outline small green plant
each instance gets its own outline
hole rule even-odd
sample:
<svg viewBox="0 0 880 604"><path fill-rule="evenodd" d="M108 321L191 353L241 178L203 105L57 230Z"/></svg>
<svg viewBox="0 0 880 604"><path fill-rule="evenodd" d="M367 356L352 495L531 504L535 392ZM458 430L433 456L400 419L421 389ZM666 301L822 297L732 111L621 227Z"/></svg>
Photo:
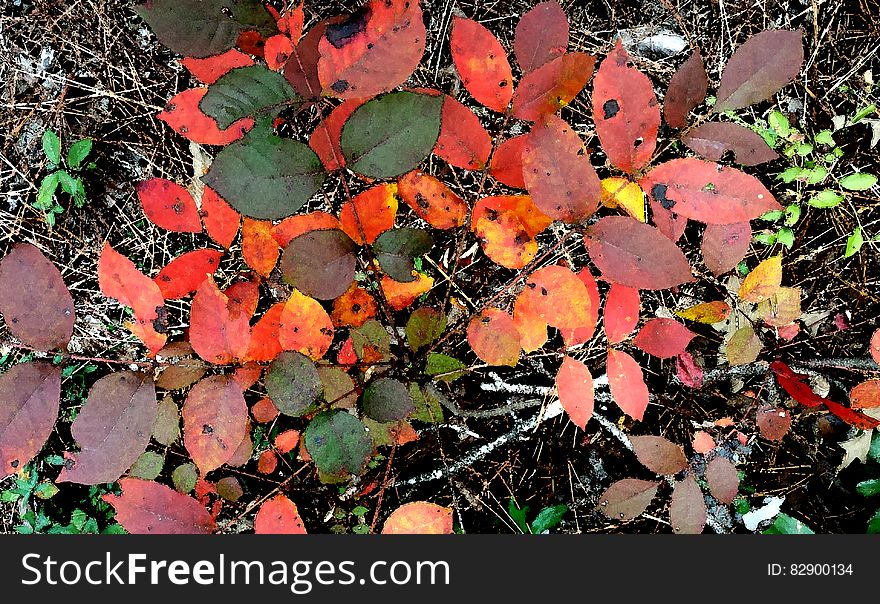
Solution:
<svg viewBox="0 0 880 604"><path fill-rule="evenodd" d="M862 495L866 497L876 498L880 493L880 460L880 433L875 432L872 438L870 448L867 454L867 466L875 471L875 478L870 478L860 482L856 486L856 490ZM869 522L867 528L867 534L880 534L880 505Z"/></svg>
<svg viewBox="0 0 880 604"><path fill-rule="evenodd" d="M59 188L69 196L75 208L81 208L87 201L85 189L81 174L84 169L94 169L94 162L83 165L91 152L93 141L87 138L79 140L72 144L68 150L66 158L62 157L61 139L53 130L47 129L42 136L42 148L48 162L47 166L48 174L42 179L34 206L44 212L46 222L51 226L55 226L56 216L64 212L64 207L56 200L56 194Z"/></svg>
<svg viewBox="0 0 880 604"><path fill-rule="evenodd" d="M528 505L520 508L512 497L509 501L508 512L510 516L514 521L521 532L525 534L541 534L550 530L558 525L561 521L563 517L569 510L568 506L563 504L544 507L534 518L530 524L527 520L530 509Z"/></svg>

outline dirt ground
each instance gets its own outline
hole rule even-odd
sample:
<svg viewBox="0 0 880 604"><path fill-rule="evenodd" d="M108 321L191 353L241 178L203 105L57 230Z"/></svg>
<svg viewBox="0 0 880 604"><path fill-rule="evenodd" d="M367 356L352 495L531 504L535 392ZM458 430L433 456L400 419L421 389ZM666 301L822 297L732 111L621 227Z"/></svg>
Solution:
<svg viewBox="0 0 880 604"><path fill-rule="evenodd" d="M96 260L105 239L151 275L181 251L205 243L197 236L168 233L145 221L134 192L134 183L156 175L186 183L205 149L190 145L154 117L171 95L194 84L176 56L161 46L124 0L0 0L0 257L17 241L38 245L60 267L76 301L78 319L70 351L81 356L137 360L142 353L130 334L118 328L124 318L119 306L101 296L96 279ZM535 509L562 502L571 508L559 528L562 532L667 532L668 484L641 518L626 524L610 521L595 510L599 494L613 481L625 477L652 478L608 428L591 421L584 434L562 416L538 419L551 401L557 355L538 355L514 370L484 371L452 385L448 395L464 411L394 452L393 464L380 463L350 489L320 485L309 466L289 468L297 476L286 486L311 532L331 531L335 510L364 505L374 514L380 489L358 498L359 491L390 478L381 506L387 512L403 502L425 499L454 507L457 522L465 532L512 532L515 526L507 512L509 498ZM717 85L722 62L751 34L772 27L804 29L807 61L801 78L778 94L778 105L798 127L812 133L831 126L832 118L879 100L867 90L865 73L877 78L880 41L880 5L874 0L833 1L665 0L647 2L595 1L562 2L572 24L571 48L604 56L619 32L640 40L663 32L701 46L712 86ZM847 426L817 414L796 411L792 432L779 444L755 436L753 420L758 398L766 397L764 376L755 374L733 382L725 375L696 392L673 381L673 364L641 356L654 397L643 422L631 422L607 402L596 409L612 425L632 434L660 434L688 446L698 425L730 416L750 438L744 445L727 432L715 437L743 471L744 494L754 506L770 495L786 498L782 509L822 533L861 533L877 506L855 492L855 483L871 476L859 461L838 473ZM785 284L804 288L804 314L816 317L815 332L765 350L761 359L829 360L844 357L863 358L880 310L880 257L873 241L854 257L841 260L843 243L854 226L851 212L811 212L797 228L795 244L785 255ZM31 206L45 168L39 138L47 127L59 132L66 144L81 136L94 138L96 168L87 177L88 205L65 212L52 230ZM429 31L428 50L414 83L458 91L448 49L449 23L454 12L479 19L509 47L518 18L532 1L423 0ZM880 146L871 148L869 127L859 126L843 142L846 166L880 173ZM476 300L490 298L505 272L482 258L463 271L458 284ZM241 503L225 509L220 521L247 517L248 505L271 491L284 477L263 477L248 469L234 472L246 489ZM685 55L665 56L635 43L631 50L640 68L653 78L660 92ZM853 197L853 209L867 233L880 234L880 201L868 190ZM586 91L563 113L595 149ZM706 326L694 348L712 369L717 363L720 335ZM347 11L355 2L306 2L307 26L322 17ZM603 373L605 342L597 336L583 357L595 376ZM825 372L839 395L865 375L829 367ZM644 317L662 306L677 307L671 292L646 292L642 299ZM722 509L713 509L710 525L720 532L744 532L743 526ZM782 199L787 187L770 176L780 170L775 163L750 170ZM703 281L679 293L700 300L718 293L721 283ZM699 229L688 227L682 247L690 257L699 255ZM63 426L47 445L55 451L70 450L74 441ZM558 257L585 263L582 245L561 247ZM0 531L16 525L14 509L7 505L0 514ZM747 258L751 267L773 250L755 245ZM226 260L219 273L229 279L244 267ZM185 316L186 301L172 303L172 324ZM438 260L453 244L442 239L429 255ZM20 354L3 346L9 334L0 325L0 354ZM246 530L246 522L228 523L228 531ZM766 103L751 108L757 117L771 106ZM108 367L97 362L96 380ZM466 345L452 351L465 357ZM492 410L515 403L502 414Z"/></svg>

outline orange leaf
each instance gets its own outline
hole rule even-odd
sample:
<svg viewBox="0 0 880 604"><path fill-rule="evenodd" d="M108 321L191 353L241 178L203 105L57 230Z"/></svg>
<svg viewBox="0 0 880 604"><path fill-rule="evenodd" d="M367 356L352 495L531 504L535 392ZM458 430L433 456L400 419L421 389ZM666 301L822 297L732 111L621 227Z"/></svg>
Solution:
<svg viewBox="0 0 880 604"><path fill-rule="evenodd" d="M417 170L414 170L398 179L398 191L401 198L418 216L434 227L440 229L448 229L463 225L467 214L467 204L446 185L434 177Z"/></svg>
<svg viewBox="0 0 880 604"><path fill-rule="evenodd" d="M598 285L589 268L585 267L577 275L587 288L588 295L590 302L587 314L588 314L587 321L579 327L573 328L564 328L560 329L564 342L567 347L573 347L590 341L594 335L599 316L600 300Z"/></svg>
<svg viewBox="0 0 880 604"><path fill-rule="evenodd" d="M724 301L714 301L699 304L676 312L676 316L688 320L707 324L717 323L726 319L729 315L731 311L731 307Z"/></svg>
<svg viewBox="0 0 880 604"><path fill-rule="evenodd" d="M565 53L528 74L520 81L513 99L512 113L517 118L530 121L537 121L543 116L553 114L571 102L586 85L593 72L596 58L583 52Z"/></svg>
<svg viewBox="0 0 880 604"><path fill-rule="evenodd" d="M594 407L594 389L592 377L586 365L570 357L565 356L556 377L556 384L560 402L574 424L583 429L592 416Z"/></svg>
<svg viewBox="0 0 880 604"><path fill-rule="evenodd" d="M615 177L602 179L602 202L606 207L613 208L620 207L628 214L641 222L646 222L645 198L643 192L637 183L632 182L625 178Z"/></svg>
<svg viewBox="0 0 880 604"><path fill-rule="evenodd" d="M250 321L256 311L259 300L259 286L257 282L250 280L235 283L228 287L223 293L228 299L228 306L231 312L245 314Z"/></svg>
<svg viewBox="0 0 880 604"><path fill-rule="evenodd" d="M300 439L300 432L296 430L288 430L281 433L276 436L274 443L277 451L282 454L288 453L297 447Z"/></svg>
<svg viewBox="0 0 880 604"><path fill-rule="evenodd" d="M318 230L331 230L340 228L339 222L335 217L328 213L320 211L310 213L291 216L283 220L273 227L273 235L278 245L284 248L295 238L307 232Z"/></svg>
<svg viewBox="0 0 880 604"><path fill-rule="evenodd" d="M367 243L372 244L380 234L390 229L394 226L398 206L397 191L397 184L387 183L375 186L357 195L352 199L344 203L340 212L339 221L343 230L356 244L361 245L366 243L361 236L362 232Z"/></svg>
<svg viewBox="0 0 880 604"><path fill-rule="evenodd" d="M611 349L608 353L607 365L606 369L609 382L609 388L613 399L624 412L632 418L641 421L649 401L649 395L640 366L631 356L624 352Z"/></svg>
<svg viewBox="0 0 880 604"><path fill-rule="evenodd" d="M382 534L451 534L453 530L452 509L425 502L412 502L398 507L387 519L383 527Z"/></svg>
<svg viewBox="0 0 880 604"><path fill-rule="evenodd" d="M220 130L215 120L203 113L200 108L199 104L207 92L208 88L202 87L185 90L170 99L162 112L158 113L156 117L164 122L180 135L193 142L204 145L227 145L239 139L254 126L253 118L244 118L234 123L224 130Z"/></svg>
<svg viewBox="0 0 880 604"><path fill-rule="evenodd" d="M584 326L590 322L592 302L587 287L582 280L569 269L561 266L551 265L539 269L530 275L521 296L532 296L534 300L534 307L542 321L557 328L576 328Z"/></svg>
<svg viewBox="0 0 880 604"><path fill-rule="evenodd" d="M181 60L181 64L188 69L193 76L204 84L212 84L224 75L233 69L253 65L254 61L251 57L236 49L231 49L218 55L202 58L185 57Z"/></svg>
<svg viewBox="0 0 880 604"><path fill-rule="evenodd" d="M502 113L506 111L512 97L513 89L512 71L505 51L495 36L482 25L473 20L454 15L450 42L453 61L465 87L475 100L486 107Z"/></svg>
<svg viewBox="0 0 880 604"><path fill-rule="evenodd" d="M274 420L279 415L279 411L272 401L268 397L264 397L257 402L252 408L251 410L254 420L260 423L268 423Z"/></svg>
<svg viewBox="0 0 880 604"><path fill-rule="evenodd" d="M273 360L283 349L279 340L279 333L281 322L281 318L285 303L279 302L269 308L252 328L250 343L246 356L248 360L259 362L268 362Z"/></svg>
<svg viewBox="0 0 880 604"><path fill-rule="evenodd" d="M210 237L221 246L228 249L234 240L239 228L241 217L235 210L212 189L206 186L201 199L201 214L205 229Z"/></svg>
<svg viewBox="0 0 880 604"><path fill-rule="evenodd" d="M340 139L342 128L352 113L364 103L364 99L349 99L334 108L332 112L318 124L309 139L309 145L318 156L328 172L337 170L345 166L345 160L340 145Z"/></svg>
<svg viewBox="0 0 880 604"><path fill-rule="evenodd" d="M525 189L526 187L523 177L523 170L522 157L529 135L519 135L503 141L496 149L491 159L489 172L498 181L513 188Z"/></svg>
<svg viewBox="0 0 880 604"><path fill-rule="evenodd" d="M277 34L267 39L264 46L264 56L269 70L278 71L282 70L285 64L293 52L294 48L293 44L290 38L283 34Z"/></svg>
<svg viewBox="0 0 880 604"><path fill-rule="evenodd" d="M255 534L306 534L306 530L295 504L285 496L280 493L262 504L254 520Z"/></svg>
<svg viewBox="0 0 880 604"><path fill-rule="evenodd" d="M156 225L166 230L187 233L199 233L203 230L197 206L189 192L183 187L173 182L160 178L154 178L138 183L136 190L144 212L148 219Z"/></svg>
<svg viewBox="0 0 880 604"><path fill-rule="evenodd" d="M322 358L332 343L334 330L332 322L329 316L318 301L299 292L294 290L281 312L278 336L280 344L284 350L297 351L315 360Z"/></svg>
<svg viewBox="0 0 880 604"><path fill-rule="evenodd" d="M459 168L475 171L482 170L488 162L492 147L492 139L477 117L471 110L455 99L447 95L444 99L441 116L441 127L439 136L433 152L448 163Z"/></svg>
<svg viewBox="0 0 880 604"><path fill-rule="evenodd" d="M334 324L338 327L346 326L359 327L369 320L375 317L377 312L377 303L370 292L353 283L350 288L341 296L334 300L331 316Z"/></svg>
<svg viewBox="0 0 880 604"><path fill-rule="evenodd" d="M612 284L606 298L604 319L606 336L610 344L616 344L623 341L632 333L639 321L640 301L639 290L615 284Z"/></svg>
<svg viewBox="0 0 880 604"><path fill-rule="evenodd" d="M276 265L280 254L279 246L273 237L273 225L271 221L261 221L245 217L242 226L242 254L247 265L264 277L268 277Z"/></svg>
<svg viewBox="0 0 880 604"><path fill-rule="evenodd" d="M782 276L782 255L776 255L761 262L746 276L741 285L738 293L740 300L756 304L770 298L778 292L781 286Z"/></svg>
<svg viewBox="0 0 880 604"><path fill-rule="evenodd" d="M880 380L872 379L859 384L852 389L850 396L851 407L859 409L872 408L880 407Z"/></svg>
<svg viewBox="0 0 880 604"><path fill-rule="evenodd" d="M288 34L290 38L294 43L298 42L302 35L304 24L304 17L303 2L300 2L296 8L286 13L278 19L277 23L279 31Z"/></svg>
<svg viewBox="0 0 880 604"><path fill-rule="evenodd" d="M248 409L241 390L235 382L223 376L215 375L203 379L190 390L182 410L184 429L184 443L187 450L203 475L219 467L229 461L244 438L247 429Z"/></svg>
<svg viewBox="0 0 880 604"><path fill-rule="evenodd" d="M434 284L434 278L418 272L415 280L411 282L398 282L383 274L381 281L381 288L390 307L395 310L402 310L408 307L420 296L431 290Z"/></svg>
<svg viewBox="0 0 880 604"><path fill-rule="evenodd" d="M215 250L203 249L185 253L175 258L164 267L154 279L160 290L164 299L169 300L182 298L195 291L206 278L217 270L222 254Z"/></svg>
<svg viewBox="0 0 880 604"><path fill-rule="evenodd" d="M533 352L541 348L548 339L548 325L541 315L538 298L534 295L530 289L526 288L517 298L514 304L514 322L520 337L520 344L523 351L527 353Z"/></svg>
<svg viewBox="0 0 880 604"><path fill-rule="evenodd" d="M537 208L530 196L514 196L487 197L479 200L475 206L472 215L472 228L481 241L484 252L496 263L509 268L524 268L537 254L537 243L534 238L553 221Z"/></svg>
<svg viewBox="0 0 880 604"><path fill-rule="evenodd" d="M250 337L249 316L236 306L229 304L229 298L218 289L212 277L208 277L199 287L193 300L190 313L190 341L195 351L202 359L215 364L226 364L238 359L243 359L247 351Z"/></svg>
<svg viewBox="0 0 880 604"><path fill-rule="evenodd" d="M467 339L473 351L481 360L490 365L507 365L512 367L517 365L521 348L519 334L511 316L499 308L489 308L474 317L470 322L467 329Z"/></svg>

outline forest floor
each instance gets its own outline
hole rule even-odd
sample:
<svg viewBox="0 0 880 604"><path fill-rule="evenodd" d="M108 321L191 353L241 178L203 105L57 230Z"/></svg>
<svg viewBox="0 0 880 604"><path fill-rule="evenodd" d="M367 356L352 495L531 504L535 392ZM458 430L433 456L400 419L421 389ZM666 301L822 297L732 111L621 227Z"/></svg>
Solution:
<svg viewBox="0 0 880 604"><path fill-rule="evenodd" d="M661 434L689 448L695 430L706 429L738 460L744 498L754 509L769 495L784 498L783 511L822 533L862 533L878 505L857 493L854 485L878 472L858 461L839 471L849 427L825 415L795 410L792 430L780 443L762 439L754 427L755 411L766 385L766 370L735 377L722 373L700 390L687 389L674 379L674 364L641 356L653 398L643 422L633 422L607 401L596 410L608 423L591 422L583 433L564 416L551 414L556 355L533 356L514 370L484 371L454 384L449 395L463 411L395 451L392 464L380 461L350 490L320 484L311 469L296 463L267 478L245 469L236 473L247 493L239 504L226 507L220 521L248 517L252 503L272 492L288 476L283 488L294 498L310 532L351 530L354 506L366 506L372 515L379 504L387 511L404 502L423 499L454 507L456 522L465 533L518 531L508 512L510 498L534 511L560 503L571 508L557 529L562 532L667 532L668 484L645 515L627 524L609 520L596 509L599 495L614 479L650 476L616 435ZM155 175L186 183L206 150L190 144L154 117L172 95L194 84L177 57L160 45L126 0L0 0L0 258L17 242L33 242L59 266L77 304L77 324L69 352L86 358L139 359L144 353L132 336L119 328L123 315L119 305L100 294L96 276L97 258L106 239L151 275L194 241L188 236L164 232L144 220L133 185ZM701 47L712 88L732 50L750 35L771 27L804 30L806 64L800 78L777 95L777 103L762 103L743 113L744 119L759 119L771 108L779 109L801 130L813 134L832 125L832 120L880 100L872 79L879 76L880 6L875 0L767 0L663 0L656 2L600 0L563 2L572 26L571 48L603 56L622 32L638 65L662 91L687 51L668 56L639 42L661 33ZM880 313L880 256L876 241L867 241L859 253L844 260L843 249L856 217L867 235L880 235L880 203L875 190L853 195L847 211L811 211L796 225L793 248L785 252L784 284L803 289L803 332L791 342L773 341L760 357L816 361L838 395L865 376L835 367L834 358L863 358ZM485 23L509 48L517 18L533 4L530 0L428 0L423 2L429 30L427 56L413 81L449 92L458 90L448 48L450 15L460 13ZM87 205L66 209L52 229L32 205L46 166L39 139L46 128L59 132L66 145L80 137L93 137L95 168L86 175ZM873 146L870 121L850 129L842 143L845 168L880 172L880 146ZM65 379L63 406L80 405L84 389L109 369L102 362L80 361ZM491 298L500 268L476 261L457 284L475 300ZM563 113L590 146L595 147L587 89ZM782 170L780 161L751 169L781 201L792 195L792 187L773 177ZM706 325L692 349L714 368L721 336ZM306 23L351 9L353 3L320 0L306 3ZM677 307L669 292L645 292L641 303L646 316L661 307ZM601 376L606 343L598 336L585 351L584 362ZM722 532L746 532L737 518L715 509L709 525ZM0 503L0 532L10 532L19 521L17 505ZM72 448L70 432L59 429L46 448L57 453ZM7 364L23 353L4 344L9 334L0 324L0 359ZM746 259L750 266L781 250L755 244ZM698 232L688 230L681 245L688 255L699 254ZM86 494L74 491L56 504L56 514ZM452 244L440 241L430 255L438 261ZM583 257L584 250L560 248L558 258ZM714 427L716 420L732 417L737 430ZM713 285L687 293L699 300ZM226 525L231 532L248 528L241 522ZM220 267L231 278L240 267ZM364 488L385 482L387 489Z"/></svg>

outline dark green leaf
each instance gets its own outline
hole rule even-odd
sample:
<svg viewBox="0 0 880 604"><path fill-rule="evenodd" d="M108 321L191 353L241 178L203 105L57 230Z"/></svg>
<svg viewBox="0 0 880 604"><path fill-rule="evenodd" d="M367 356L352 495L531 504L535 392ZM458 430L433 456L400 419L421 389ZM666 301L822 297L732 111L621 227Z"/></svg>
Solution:
<svg viewBox="0 0 880 604"><path fill-rule="evenodd" d="M138 15L145 20L162 43L178 54L200 58L219 54L233 47L242 31L254 29L267 37L278 31L275 22L260 0L149 0L135 9Z"/></svg>
<svg viewBox="0 0 880 604"><path fill-rule="evenodd" d="M363 175L374 178L392 178L403 174L417 167L431 152L438 138L440 129L440 117L444 99L443 95L432 96L402 91L381 96L366 103L354 112L343 127L341 135L341 147L349 168Z"/></svg>
<svg viewBox="0 0 880 604"><path fill-rule="evenodd" d="M426 375L433 376L441 375L440 380L445 381L452 381L462 376L467 367L464 363L457 359L441 353L431 353L427 355L425 371Z"/></svg>
<svg viewBox="0 0 880 604"><path fill-rule="evenodd" d="M49 162L55 166L59 165L61 160L60 158L61 144L60 139L56 133L48 129L43 133L42 140L42 148Z"/></svg>
<svg viewBox="0 0 880 604"><path fill-rule="evenodd" d="M446 327L447 322L445 314L441 313L433 308L423 307L414 311L411 315L407 323L405 330L407 339L411 348L416 351L438 339L442 334Z"/></svg>
<svg viewBox="0 0 880 604"><path fill-rule="evenodd" d="M321 481L325 483L334 483L343 481L351 474L360 474L366 466L373 450L373 444L362 422L346 411L333 411L319 414L311 422L305 430L304 439L305 445L318 470Z"/></svg>
<svg viewBox="0 0 880 604"><path fill-rule="evenodd" d="M414 403L415 410L410 416L411 419L421 421L429 424L443 422L443 412L442 407L438 399L429 392L423 392L417 384L411 384L409 391Z"/></svg>
<svg viewBox="0 0 880 604"><path fill-rule="evenodd" d="M325 172L317 155L306 145L298 141L278 137L273 134L271 124L261 122L242 139L224 148L217 156L203 180L234 208L246 216L266 220L282 219L294 213L302 207L320 187L324 180Z"/></svg>
<svg viewBox="0 0 880 604"><path fill-rule="evenodd" d="M798 520L784 513L779 513L774 522L770 527L763 531L763 534L815 534L809 527Z"/></svg>
<svg viewBox="0 0 880 604"><path fill-rule="evenodd" d="M416 280L412 273L414 269L413 257L423 254L430 250L433 244L433 240L427 231L415 228L398 228L386 231L377 238L373 247L383 271L394 280L401 282L410 282Z"/></svg>
<svg viewBox="0 0 880 604"><path fill-rule="evenodd" d="M92 139L83 139L74 143L70 148L67 155L67 161L68 167L75 170L79 168L82 163L87 157L91 151L93 143Z"/></svg>
<svg viewBox="0 0 880 604"><path fill-rule="evenodd" d="M356 247L353 241L341 230L312 230L293 239L284 251L281 261L281 270L286 281L305 294L321 300L329 300L339 297L348 289L355 277L356 259L354 253Z"/></svg>
<svg viewBox="0 0 880 604"><path fill-rule="evenodd" d="M78 191L77 180L72 177L66 170L60 170L54 173L58 176L58 181L63 191L69 195L74 196Z"/></svg>
<svg viewBox="0 0 880 604"><path fill-rule="evenodd" d="M880 509L878 509L870 520L867 529L867 534L880 534Z"/></svg>
<svg viewBox="0 0 880 604"><path fill-rule="evenodd" d="M279 411L287 415L297 417L302 415L311 408L322 391L322 384L314 363L306 356L298 352L286 351L279 354L270 366L265 379L265 387L268 395Z"/></svg>
<svg viewBox="0 0 880 604"><path fill-rule="evenodd" d="M880 479L875 478L859 482L856 486L857 491L862 495L867 497L870 496L874 496L880 494Z"/></svg>
<svg viewBox="0 0 880 604"><path fill-rule="evenodd" d="M565 513L567 513L569 508L563 504L558 505L549 506L542 509L531 524L532 533L536 534L540 534L557 526L562 519Z"/></svg>
<svg viewBox="0 0 880 604"><path fill-rule="evenodd" d="M231 70L211 85L200 103L200 107L205 114L215 119L221 129L226 129L241 118L253 116L282 107L285 103L301 101L301 98L282 75L262 65L253 65Z"/></svg>
<svg viewBox="0 0 880 604"><path fill-rule="evenodd" d="M511 517L520 529L522 533L529 534L530 532L529 526L527 520L527 514L529 510L529 506L525 506L521 508L518 507L513 498L509 499L508 512Z"/></svg>
<svg viewBox="0 0 880 604"><path fill-rule="evenodd" d="M388 378L380 378L370 383L366 388L363 394L363 410L367 416L379 422L390 422L403 419L414 410L413 400L406 385L396 379Z"/></svg>

